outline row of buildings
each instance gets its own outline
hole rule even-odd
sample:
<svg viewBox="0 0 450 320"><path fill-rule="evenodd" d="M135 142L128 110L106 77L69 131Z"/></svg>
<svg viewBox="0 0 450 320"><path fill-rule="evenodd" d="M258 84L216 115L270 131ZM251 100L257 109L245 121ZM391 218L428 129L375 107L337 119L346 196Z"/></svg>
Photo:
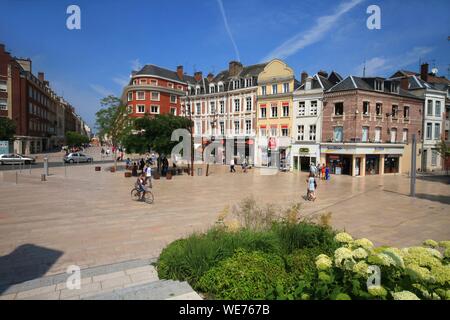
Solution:
<svg viewBox="0 0 450 320"><path fill-rule="evenodd" d="M0 43L0 117L8 117L16 123L16 134L12 148L15 153L30 154L46 151L65 145L65 133L69 131L77 132L91 137L91 129L76 113L74 107L62 97L57 95L52 89L43 72L39 72L37 76L32 73L32 60L13 57L10 53L6 51L4 45Z"/></svg>
<svg viewBox="0 0 450 320"><path fill-rule="evenodd" d="M192 76L185 73L181 65L174 71L148 64L139 71L132 72L130 82L124 89L122 98L128 107L129 116L133 118L168 113L189 117L193 120L197 148L202 149L213 141L219 141L218 160L226 165L232 157L245 158L256 166L281 167L291 170L309 170L310 164L328 164L333 174L346 174L354 176L409 172L411 161L411 142L414 134L418 143L416 158L419 170L426 171L441 170L443 166L438 148L442 138L449 142L450 80L428 71L428 64L423 64L419 73L402 70L396 71L390 78L376 77L342 76L336 72L320 71L313 75L302 72L298 80L294 72L283 60L275 59L267 63L245 66L235 61L230 62L228 68L215 75L197 72Z"/></svg>

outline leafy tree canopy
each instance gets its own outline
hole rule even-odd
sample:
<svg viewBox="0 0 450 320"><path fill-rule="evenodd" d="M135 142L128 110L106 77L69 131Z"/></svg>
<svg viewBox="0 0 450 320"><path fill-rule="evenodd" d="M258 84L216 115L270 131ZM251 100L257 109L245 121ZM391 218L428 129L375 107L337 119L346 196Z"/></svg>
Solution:
<svg viewBox="0 0 450 320"><path fill-rule="evenodd" d="M121 99L112 95L103 98L100 102L102 107L96 114L96 124L100 138L107 137L112 141L113 145L117 145L121 143L124 138L130 133L132 126L127 116L127 110L125 105L123 105Z"/></svg>
<svg viewBox="0 0 450 320"><path fill-rule="evenodd" d="M16 125L14 121L8 118L4 117L0 117L0 140L9 140L7 141L13 140L16 130Z"/></svg>
<svg viewBox="0 0 450 320"><path fill-rule="evenodd" d="M68 145L71 146L78 147L84 144L86 144L90 142L90 141L89 137L86 136L76 132L68 131L66 134L66 140Z"/></svg>

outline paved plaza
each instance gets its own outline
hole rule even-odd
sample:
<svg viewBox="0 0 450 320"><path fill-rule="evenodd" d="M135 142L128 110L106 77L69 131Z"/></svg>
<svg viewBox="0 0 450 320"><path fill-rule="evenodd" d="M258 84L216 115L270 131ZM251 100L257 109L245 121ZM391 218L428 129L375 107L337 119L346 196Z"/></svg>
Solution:
<svg viewBox="0 0 450 320"><path fill-rule="evenodd" d="M194 232L205 230L215 222L219 213L225 206L235 204L247 196L252 195L261 203L272 203L285 206L297 202L302 202L302 214L311 215L332 212L332 226L343 229L357 237L367 237L379 245L409 246L419 244L425 239L450 240L450 186L447 179L421 178L417 183L417 198L409 198L409 179L404 176L370 176L362 178L354 178L347 176L333 176L330 182L319 181L316 202L307 202L303 198L306 188L306 175L302 173L279 173L275 175L261 175L259 169L253 169L246 173L229 174L225 167L212 167L210 176L174 176L172 180L154 180L155 203L151 205L131 200L130 194L135 178L125 178L123 172L95 171L93 165L52 168L47 181L40 181L42 169L33 169L31 173L24 171L16 176L14 171L0 172L0 283L19 282L65 272L68 266L75 264L84 269L136 259L154 259L169 242Z"/></svg>

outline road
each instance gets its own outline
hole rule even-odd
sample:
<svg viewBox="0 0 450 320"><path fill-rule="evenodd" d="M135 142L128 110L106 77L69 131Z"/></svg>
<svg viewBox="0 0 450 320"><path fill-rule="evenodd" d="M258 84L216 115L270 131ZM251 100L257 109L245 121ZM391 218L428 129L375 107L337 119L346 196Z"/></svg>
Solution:
<svg viewBox="0 0 450 320"><path fill-rule="evenodd" d="M96 160L98 161L94 161L91 163L78 163L80 164L75 163L71 164L69 163L65 163L61 161L57 161L49 162L49 168L53 167L74 166L80 166L94 164L101 164L114 163L114 160ZM0 171L10 171L22 169L22 170L26 170L30 168L30 165L22 165L24 166L16 165L11 165L7 164L9 165L0 165ZM36 169L43 168L44 164L41 162L37 162L39 163L31 164L31 169Z"/></svg>

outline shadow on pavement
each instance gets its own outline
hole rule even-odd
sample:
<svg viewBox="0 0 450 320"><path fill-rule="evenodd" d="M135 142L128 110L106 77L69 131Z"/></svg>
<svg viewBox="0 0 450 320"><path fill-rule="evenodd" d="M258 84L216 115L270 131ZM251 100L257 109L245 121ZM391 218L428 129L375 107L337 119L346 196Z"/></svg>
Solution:
<svg viewBox="0 0 450 320"><path fill-rule="evenodd" d="M25 244L18 247L13 251L10 254L0 257L0 294L7 290L10 286L16 284L42 277L63 254L63 252L56 250L38 246L31 244Z"/></svg>
<svg viewBox="0 0 450 320"><path fill-rule="evenodd" d="M445 204L450 204L450 196L436 195L416 193L416 197L422 199L438 202Z"/></svg>
<svg viewBox="0 0 450 320"><path fill-rule="evenodd" d="M446 184L450 184L450 176L444 175L439 175L433 176L431 175L427 176L423 175L425 176L417 176L417 180L420 180L434 182L438 182Z"/></svg>

